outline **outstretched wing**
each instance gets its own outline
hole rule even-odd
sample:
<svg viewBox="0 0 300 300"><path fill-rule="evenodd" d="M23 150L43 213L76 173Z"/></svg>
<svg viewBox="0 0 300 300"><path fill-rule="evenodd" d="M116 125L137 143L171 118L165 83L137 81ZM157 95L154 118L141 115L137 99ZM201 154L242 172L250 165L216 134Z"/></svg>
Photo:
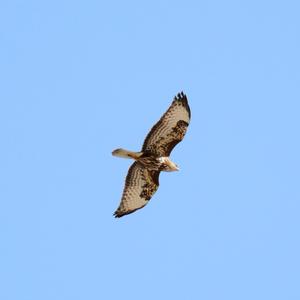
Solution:
<svg viewBox="0 0 300 300"><path fill-rule="evenodd" d="M174 99L171 105L158 122L156 123L148 134L145 140L142 148L142 152L147 152L155 155L162 156L169 156L172 150L183 138L187 130L190 120L191 114L186 95L181 91Z"/></svg>
<svg viewBox="0 0 300 300"><path fill-rule="evenodd" d="M145 206L151 198L158 188L159 184L158 177L159 179L159 171L151 171L144 168L139 162L134 162L129 169L125 182L125 185L120 205L114 214L118 218L124 215L129 214Z"/></svg>

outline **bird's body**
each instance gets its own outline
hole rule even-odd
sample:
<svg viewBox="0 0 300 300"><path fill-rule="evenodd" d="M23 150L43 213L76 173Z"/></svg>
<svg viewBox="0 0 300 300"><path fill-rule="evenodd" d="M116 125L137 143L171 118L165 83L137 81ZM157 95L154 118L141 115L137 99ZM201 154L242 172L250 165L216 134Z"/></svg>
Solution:
<svg viewBox="0 0 300 300"><path fill-rule="evenodd" d="M146 153L140 152L134 152L123 149L117 149L112 152L112 155L125 158L130 158L135 160L144 167L149 170L156 171L175 171L179 170L179 169L176 164L171 161L169 157L163 156L157 156L157 155L145 152Z"/></svg>
<svg viewBox="0 0 300 300"><path fill-rule="evenodd" d="M190 109L185 95L181 92L174 99L170 107L157 123L153 127L147 136L140 152L135 152L122 149L116 149L111 153L115 156L126 158L134 159L135 161L130 168L127 175L121 202L115 213L115 217L121 217L124 215L129 214L145 206L156 191L159 185L158 177L161 171L175 171L179 170L178 166L170 160L169 156L173 148L183 139L188 127L190 119Z"/></svg>
<svg viewBox="0 0 300 300"><path fill-rule="evenodd" d="M144 155L146 156L142 157L139 159L138 160L143 166L149 170L158 171L178 171L179 169L175 163L171 161L169 157L161 156L162 157L157 157L149 155L150 156Z"/></svg>

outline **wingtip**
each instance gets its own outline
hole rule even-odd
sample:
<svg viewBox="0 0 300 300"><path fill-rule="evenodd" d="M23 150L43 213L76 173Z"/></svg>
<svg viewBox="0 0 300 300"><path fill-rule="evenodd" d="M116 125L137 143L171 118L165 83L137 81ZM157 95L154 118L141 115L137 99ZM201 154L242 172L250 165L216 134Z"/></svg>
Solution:
<svg viewBox="0 0 300 300"><path fill-rule="evenodd" d="M120 210L116 210L113 214L114 217L116 218L120 218L124 216L125 215L129 214L131 212L127 212Z"/></svg>
<svg viewBox="0 0 300 300"><path fill-rule="evenodd" d="M146 204L142 206L135 209L129 210L128 211L116 210L113 215L116 218L120 218L126 215L132 214L133 213L138 210L139 210L145 206Z"/></svg>
<svg viewBox="0 0 300 300"><path fill-rule="evenodd" d="M124 215L119 212L119 211L115 211L113 214L113 215L115 218L119 218L123 216Z"/></svg>
<svg viewBox="0 0 300 300"><path fill-rule="evenodd" d="M186 94L182 91L180 92L175 96L175 100L187 100L187 98Z"/></svg>
<svg viewBox="0 0 300 300"><path fill-rule="evenodd" d="M188 112L190 118L191 116L191 111L189 106L188 101L186 94L182 91L180 92L174 97L174 101L180 101L186 108Z"/></svg>
<svg viewBox="0 0 300 300"><path fill-rule="evenodd" d="M182 90L181 92L177 94L174 98L174 101L179 101L185 104L186 105L188 105L188 100L186 95Z"/></svg>

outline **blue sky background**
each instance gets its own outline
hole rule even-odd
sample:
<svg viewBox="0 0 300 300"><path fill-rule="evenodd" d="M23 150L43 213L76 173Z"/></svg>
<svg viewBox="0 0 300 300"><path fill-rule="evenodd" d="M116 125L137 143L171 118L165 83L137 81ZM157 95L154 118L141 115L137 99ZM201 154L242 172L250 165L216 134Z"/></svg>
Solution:
<svg viewBox="0 0 300 300"><path fill-rule="evenodd" d="M300 100L300 5L298 1L25 1L4 1L0 2L0 137L0 234L0 298L5 300L154 299L250 299L300 299L300 217L300 161L299 122ZM172 152L172 158L181 168L180 172L161 174L161 187L146 208L121 219L113 219L112 214L119 204L125 177L130 161L111 157L111 151L118 147L139 150L148 131L170 104L174 95L182 90L188 95L192 113L192 121L186 139Z"/></svg>

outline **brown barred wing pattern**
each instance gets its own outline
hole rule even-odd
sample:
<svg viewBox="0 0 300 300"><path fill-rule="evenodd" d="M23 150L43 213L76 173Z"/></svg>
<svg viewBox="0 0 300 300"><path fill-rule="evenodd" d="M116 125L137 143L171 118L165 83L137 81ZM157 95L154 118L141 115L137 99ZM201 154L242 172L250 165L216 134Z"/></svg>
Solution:
<svg viewBox="0 0 300 300"><path fill-rule="evenodd" d="M186 95L181 91L174 99L171 105L168 109L156 124L152 128L145 140L142 148L142 152L146 153L150 153L157 156L169 156L173 148L183 139L190 121L191 114Z"/></svg>
<svg viewBox="0 0 300 300"><path fill-rule="evenodd" d="M158 188L159 184L159 171L151 171L147 169L141 164L138 162L134 162L129 169L125 182L125 185L120 205L114 214L117 218L131 213L145 206L151 198Z"/></svg>

